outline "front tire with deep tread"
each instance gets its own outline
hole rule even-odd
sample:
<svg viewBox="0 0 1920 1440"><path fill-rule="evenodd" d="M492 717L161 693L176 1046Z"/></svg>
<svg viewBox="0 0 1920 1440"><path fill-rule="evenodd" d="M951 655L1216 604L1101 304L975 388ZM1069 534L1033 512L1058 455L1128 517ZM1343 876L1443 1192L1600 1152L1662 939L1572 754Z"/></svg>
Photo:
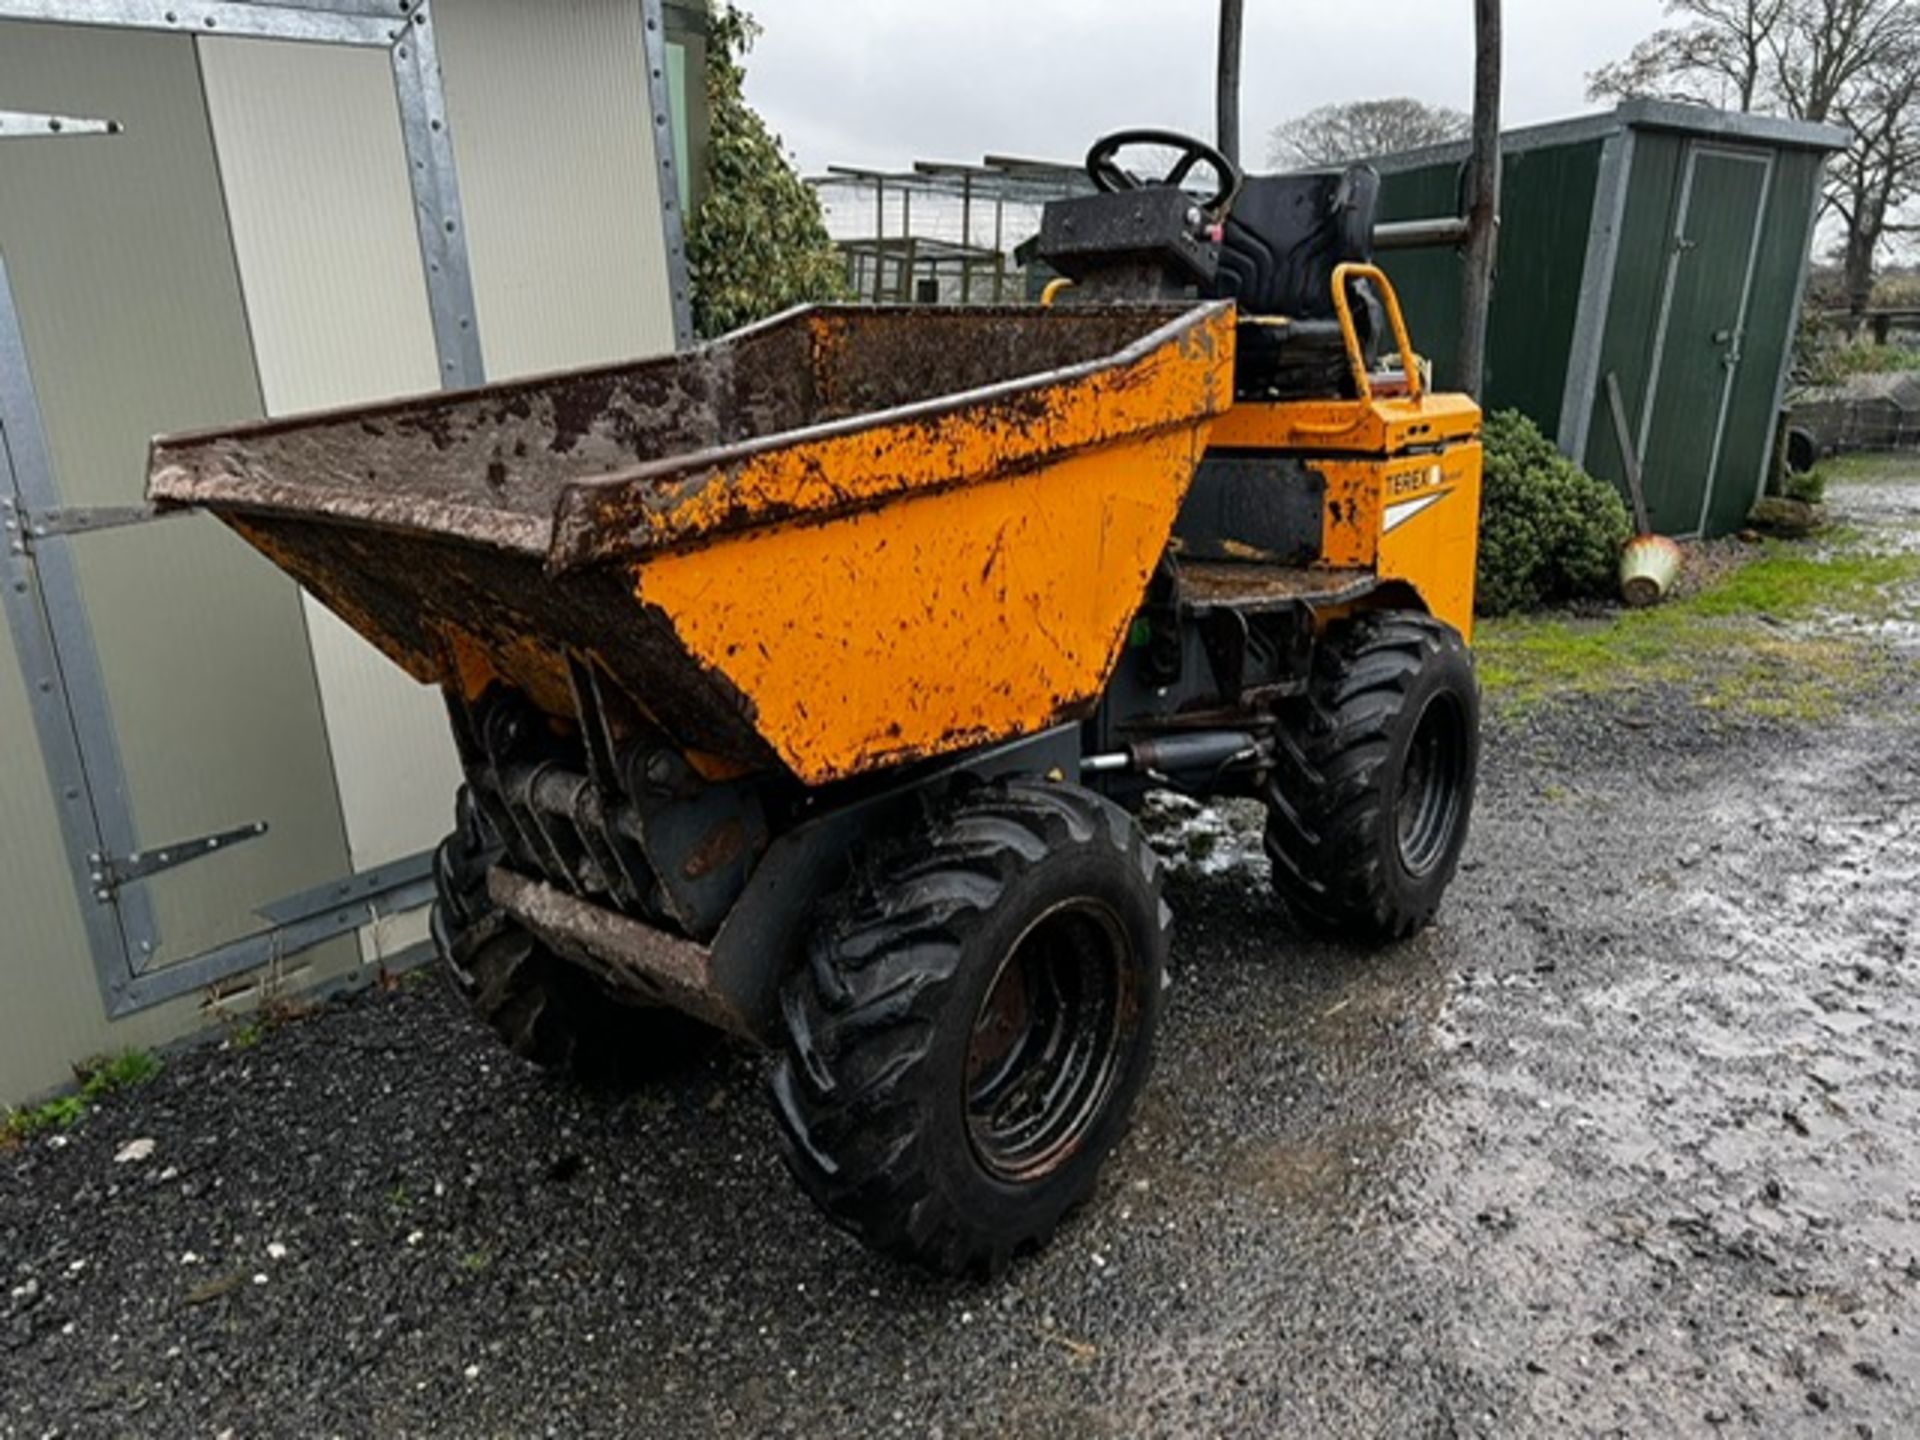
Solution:
<svg viewBox="0 0 1920 1440"><path fill-rule="evenodd" d="M487 893L486 874L502 853L464 787L457 798L455 828L435 851L433 871L437 891L430 922L432 936L455 991L512 1052L542 1068L601 1088L624 1089L680 1068L715 1040L713 1029L668 1008L630 1004L606 990L590 974L553 954L493 904Z"/></svg>
<svg viewBox="0 0 1920 1440"><path fill-rule="evenodd" d="M950 801L912 838L862 867L816 922L804 963L782 991L786 1041L770 1086L788 1165L802 1187L834 1223L884 1253L947 1273L993 1273L1050 1237L1064 1215L1091 1194L1101 1164L1121 1137L1149 1069L1171 917L1160 897L1158 864L1133 820L1114 804L1080 787L1016 779L982 785ZM1040 1071L1079 1053L1103 1057L1071 1072ZM1047 1128L1056 1109L1073 1123Z"/></svg>
<svg viewBox="0 0 1920 1440"><path fill-rule="evenodd" d="M1468 830L1479 755L1479 692L1470 655L1456 630L1417 611L1358 616L1330 630L1317 649L1308 693L1281 734L1281 754L1268 788L1266 843L1276 889L1294 916L1312 931L1366 942L1384 942L1406 937L1431 923L1455 871Z"/></svg>

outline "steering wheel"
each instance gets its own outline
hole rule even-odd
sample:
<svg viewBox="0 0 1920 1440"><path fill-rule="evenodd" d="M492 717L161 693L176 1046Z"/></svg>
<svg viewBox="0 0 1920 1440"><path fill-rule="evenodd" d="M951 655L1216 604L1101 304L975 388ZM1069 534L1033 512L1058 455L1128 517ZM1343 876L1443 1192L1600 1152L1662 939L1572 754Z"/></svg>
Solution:
<svg viewBox="0 0 1920 1440"><path fill-rule="evenodd" d="M1130 129L1111 133L1097 140L1086 155L1085 168L1096 189L1112 194L1155 186L1179 188L1196 166L1203 163L1212 169L1217 178L1216 191L1199 202L1204 209L1217 215L1223 213L1240 188L1243 178L1237 167L1212 145L1177 132L1155 129ZM1179 157L1163 177L1147 180L1118 165L1117 157L1120 151L1135 145L1154 145L1179 151Z"/></svg>

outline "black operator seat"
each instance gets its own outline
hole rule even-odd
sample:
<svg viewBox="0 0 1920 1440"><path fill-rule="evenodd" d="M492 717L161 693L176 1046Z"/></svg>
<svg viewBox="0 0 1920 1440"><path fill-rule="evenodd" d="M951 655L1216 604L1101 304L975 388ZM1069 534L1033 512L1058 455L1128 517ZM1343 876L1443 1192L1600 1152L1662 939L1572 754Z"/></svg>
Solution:
<svg viewBox="0 0 1920 1440"><path fill-rule="evenodd" d="M1370 166L1350 168L1245 178L1223 225L1217 274L1203 289L1210 298L1234 298L1244 316L1285 318L1295 323L1283 330L1248 325L1242 329L1241 394L1289 395L1351 391L1332 293L1333 270L1344 262L1370 262L1380 179ZM1356 327L1370 358L1384 324L1368 287L1357 281L1353 295Z"/></svg>
<svg viewBox="0 0 1920 1440"><path fill-rule="evenodd" d="M1380 180L1372 167L1356 166L1344 170L1247 177L1235 198L1223 227L1217 298L1233 298L1250 314L1308 319L1333 319L1332 274L1339 263L1370 262Z"/></svg>

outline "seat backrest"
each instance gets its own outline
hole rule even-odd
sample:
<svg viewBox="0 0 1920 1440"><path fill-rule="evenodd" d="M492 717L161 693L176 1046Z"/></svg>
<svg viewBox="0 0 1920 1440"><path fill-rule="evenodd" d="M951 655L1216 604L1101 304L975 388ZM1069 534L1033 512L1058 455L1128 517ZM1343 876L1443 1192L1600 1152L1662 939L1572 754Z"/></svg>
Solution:
<svg viewBox="0 0 1920 1440"><path fill-rule="evenodd" d="M1339 263L1370 261L1380 176L1369 166L1344 169L1246 178L1224 223L1218 275L1208 288L1211 298L1235 298L1243 311L1258 315L1282 315L1298 319L1333 318L1332 274Z"/></svg>

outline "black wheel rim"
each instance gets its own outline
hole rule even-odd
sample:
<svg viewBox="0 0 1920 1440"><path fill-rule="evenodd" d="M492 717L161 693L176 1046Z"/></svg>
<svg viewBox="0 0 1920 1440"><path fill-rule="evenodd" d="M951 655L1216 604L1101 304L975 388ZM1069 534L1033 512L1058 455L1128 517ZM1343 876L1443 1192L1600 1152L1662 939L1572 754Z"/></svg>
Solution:
<svg viewBox="0 0 1920 1440"><path fill-rule="evenodd" d="M1466 720L1459 706L1451 696L1435 695L1426 704L1411 736L1401 772L1395 806L1397 842L1401 864L1411 876L1424 876L1441 863L1451 847L1462 811L1466 760Z"/></svg>
<svg viewBox="0 0 1920 1440"><path fill-rule="evenodd" d="M1137 972L1127 935L1111 909L1091 900L1073 900L1052 908L1029 926L1003 960L977 1011L967 1057L965 1099L969 1139L983 1167L1002 1180L1027 1182L1053 1172L1075 1152L1098 1121L1114 1091L1139 1008L1131 983Z"/></svg>

